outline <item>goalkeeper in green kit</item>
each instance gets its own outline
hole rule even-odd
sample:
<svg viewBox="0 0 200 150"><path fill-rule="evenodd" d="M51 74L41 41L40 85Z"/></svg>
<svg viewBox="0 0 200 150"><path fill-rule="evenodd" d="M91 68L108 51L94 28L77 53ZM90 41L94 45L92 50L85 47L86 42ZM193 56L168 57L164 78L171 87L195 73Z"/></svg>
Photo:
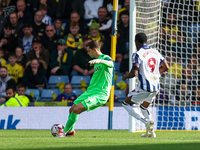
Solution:
<svg viewBox="0 0 200 150"><path fill-rule="evenodd" d="M90 61L89 60L90 65L94 65L94 73L90 82L90 84L86 92L79 96L74 102L74 103L70 109L70 113L68 117L68 120L65 127L63 132L64 132L66 136L68 136L75 135L74 126L77 120L78 120L79 114L85 111L90 111L95 109L105 104L107 101L110 95L111 85L112 85L113 71L114 64L110 56L102 54L100 50L101 45L97 40L93 40L86 44L87 50L87 54L92 58L96 58Z"/></svg>

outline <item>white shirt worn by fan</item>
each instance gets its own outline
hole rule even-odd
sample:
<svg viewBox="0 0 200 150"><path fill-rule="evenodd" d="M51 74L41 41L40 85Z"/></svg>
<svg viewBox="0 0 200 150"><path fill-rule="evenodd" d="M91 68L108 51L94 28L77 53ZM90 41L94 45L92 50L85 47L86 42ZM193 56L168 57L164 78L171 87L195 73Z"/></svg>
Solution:
<svg viewBox="0 0 200 150"><path fill-rule="evenodd" d="M84 19L89 19L98 18L98 8L102 6L103 4L103 0L95 0L97 1L91 0L86 0L84 3L85 12Z"/></svg>
<svg viewBox="0 0 200 150"><path fill-rule="evenodd" d="M51 25L51 17L47 15L45 15L42 21L44 23L47 25Z"/></svg>

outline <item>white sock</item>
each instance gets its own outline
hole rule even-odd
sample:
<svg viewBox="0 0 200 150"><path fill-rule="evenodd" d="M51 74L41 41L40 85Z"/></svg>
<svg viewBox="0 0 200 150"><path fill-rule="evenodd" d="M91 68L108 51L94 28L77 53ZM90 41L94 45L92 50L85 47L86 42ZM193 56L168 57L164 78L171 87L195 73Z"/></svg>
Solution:
<svg viewBox="0 0 200 150"><path fill-rule="evenodd" d="M123 101L122 105L127 111L130 115L137 119L141 121L146 125L148 121L139 111L136 107L130 105Z"/></svg>
<svg viewBox="0 0 200 150"><path fill-rule="evenodd" d="M152 116L151 118L151 114L149 110L147 109L149 108L146 108L141 105L140 104L140 108L143 115L146 119L151 120Z"/></svg>

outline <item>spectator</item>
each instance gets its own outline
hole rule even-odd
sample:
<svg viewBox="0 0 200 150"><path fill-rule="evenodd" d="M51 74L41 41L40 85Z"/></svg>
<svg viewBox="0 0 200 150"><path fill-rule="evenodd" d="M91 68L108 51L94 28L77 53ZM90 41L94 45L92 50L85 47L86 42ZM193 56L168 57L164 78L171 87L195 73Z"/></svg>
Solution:
<svg viewBox="0 0 200 150"><path fill-rule="evenodd" d="M191 103L194 105L199 105L200 103L200 86L199 83L197 87L192 93L192 99Z"/></svg>
<svg viewBox="0 0 200 150"><path fill-rule="evenodd" d="M33 60L32 58L30 65L29 64L25 70L24 77L23 76L23 81L27 86L29 88L35 89L39 89L41 93L44 87L45 87L45 83L46 71L41 63L38 62L40 61L36 58L34 58Z"/></svg>
<svg viewBox="0 0 200 150"><path fill-rule="evenodd" d="M33 49L31 50L26 54L27 58L27 62L26 67L30 62L28 61L31 61L33 59L38 59L40 63L41 62L42 63L44 68L46 69L48 67L50 58L50 54L49 51L42 46L40 37L37 37L37 36L33 38L32 45Z"/></svg>
<svg viewBox="0 0 200 150"><path fill-rule="evenodd" d="M118 21L120 21L120 17L121 15L120 14L124 11L128 11L129 13L130 4L130 0L125 0L124 3L124 7L118 11Z"/></svg>
<svg viewBox="0 0 200 150"><path fill-rule="evenodd" d="M7 21L5 17L3 15L3 10L1 6L0 7L0 33L1 33Z"/></svg>
<svg viewBox="0 0 200 150"><path fill-rule="evenodd" d="M174 14L169 13L168 16L161 18L163 19L162 22L162 26L161 30L163 33L162 40L163 38L162 43L162 47L160 48L164 51L171 51L172 47L172 45L176 43L177 41L178 34L177 34L180 29L179 28L177 22L177 16Z"/></svg>
<svg viewBox="0 0 200 150"><path fill-rule="evenodd" d="M127 74L128 74L129 70L129 50L128 52L124 54L121 62L120 63L120 73Z"/></svg>
<svg viewBox="0 0 200 150"><path fill-rule="evenodd" d="M33 36L32 32L33 30L31 24L25 24L23 28L24 36L22 40L23 42L24 55L25 54L32 49L32 44Z"/></svg>
<svg viewBox="0 0 200 150"><path fill-rule="evenodd" d="M23 95L19 96L16 91L16 88L13 86L8 87L6 88L7 100L8 98L7 102L0 106L1 107L20 107L24 106L22 107L27 107L30 101L27 96Z"/></svg>
<svg viewBox="0 0 200 150"><path fill-rule="evenodd" d="M177 85L177 79L179 75L180 77L179 72L181 75L182 66L175 62L175 54L173 53L168 52L166 58L167 61L169 65L170 69L166 72L161 74L160 81L160 85L163 91L162 91L163 93L171 95L171 94L175 94L175 90Z"/></svg>
<svg viewBox="0 0 200 150"><path fill-rule="evenodd" d="M171 47L170 47L166 50L171 50L171 48L173 52L176 53L177 53L177 57L182 60L181 61L185 66L187 62L187 59L190 59L192 54L192 46L193 48L192 42L187 42L187 40L186 35L184 31L177 31L178 33L177 32L177 37L176 37L177 39L175 43L171 45L173 46Z"/></svg>
<svg viewBox="0 0 200 150"><path fill-rule="evenodd" d="M72 85L70 83L66 83L64 87L64 92L58 95L55 100L57 102L67 102L68 106L72 106L73 105L73 101L76 100L77 96L76 94L72 92Z"/></svg>
<svg viewBox="0 0 200 150"><path fill-rule="evenodd" d="M17 61L17 55L16 57L15 53L10 53L8 58L9 64L6 65L7 68L10 76L14 79L16 83L21 83L22 81L23 74L23 70L22 66L16 63Z"/></svg>
<svg viewBox="0 0 200 150"><path fill-rule="evenodd" d="M33 17L33 15L30 11L26 9L26 4L24 0L18 0L16 4L17 8L17 15L19 20L21 20L21 22L25 24L26 23L27 23L31 24L33 19L32 15Z"/></svg>
<svg viewBox="0 0 200 150"><path fill-rule="evenodd" d="M168 97L172 94L169 94L161 89L157 95L156 96L155 100L154 100L157 105L158 103L158 106L163 106L168 104L169 102L170 97Z"/></svg>
<svg viewBox="0 0 200 150"><path fill-rule="evenodd" d="M1 84L0 93L0 102L1 104L5 102L6 100L6 88L9 86L14 86L15 84L15 80L13 79L8 75L8 71L6 67L5 66L1 66L0 69L0 86Z"/></svg>
<svg viewBox="0 0 200 150"><path fill-rule="evenodd" d="M55 16L56 11L57 7L57 4L55 0L34 0L34 2L33 7L34 11L38 11L40 6L41 5L45 5L47 8L47 15L51 17L52 18L56 17Z"/></svg>
<svg viewBox="0 0 200 150"><path fill-rule="evenodd" d="M59 0L57 7L56 16L56 17L60 17L68 22L65 23L68 23L70 18L70 13L73 11L79 12L78 13L82 19L83 19L85 11L84 9L83 2L84 1L78 0Z"/></svg>
<svg viewBox="0 0 200 150"><path fill-rule="evenodd" d="M66 41L63 39L59 39L57 43L57 49L54 50L51 54L50 69L51 67L51 74L62 75L69 75L71 68L72 59L73 55L72 50L68 48L66 50Z"/></svg>
<svg viewBox="0 0 200 150"><path fill-rule="evenodd" d="M89 22L91 19L98 18L98 9L99 7L103 6L103 0L86 0L84 3L85 12L84 19L87 21L85 22Z"/></svg>
<svg viewBox="0 0 200 150"><path fill-rule="evenodd" d="M120 13L120 17L121 21L118 26L118 42L119 40L121 44L119 45L121 45L125 48L120 48L117 53L116 56L116 58L117 62L121 62L123 58L123 55L128 52L129 46L129 11L123 11Z"/></svg>
<svg viewBox="0 0 200 150"><path fill-rule="evenodd" d="M0 46L4 51L5 56L6 60L9 52L14 52L16 47L18 46L22 46L22 42L20 38L19 40L19 38L14 36L12 33L12 26L10 24L6 24L4 28L4 33L0 35Z"/></svg>
<svg viewBox="0 0 200 150"><path fill-rule="evenodd" d="M121 64L124 55L128 53L128 51L126 51L125 46L126 48L126 43L125 39L120 36L117 37L116 53L116 62L120 62ZM103 43L102 52L105 54L110 55L111 53L111 38L110 36L108 37L104 40L105 42Z"/></svg>
<svg viewBox="0 0 200 150"><path fill-rule="evenodd" d="M22 47L16 47L15 53L17 57L17 59L16 63L22 66L23 70L24 73L26 67L27 59L24 53L24 51Z"/></svg>
<svg viewBox="0 0 200 150"><path fill-rule="evenodd" d="M66 36L64 38L66 41L67 47L72 49L74 54L75 54L78 49L81 49L82 41L83 41L82 38L83 38L81 34L79 32L79 26L78 22L71 22L70 25L70 33Z"/></svg>
<svg viewBox="0 0 200 150"><path fill-rule="evenodd" d="M168 71L166 72L161 74L160 82L161 80L160 85L161 87L165 93L171 94L175 94L174 91L175 93L175 89L177 85L177 81L174 76L174 75L170 73Z"/></svg>
<svg viewBox="0 0 200 150"><path fill-rule="evenodd" d="M120 36L125 39L125 40L128 46L129 40L129 12L127 11L123 11L120 15L121 21L118 26L118 31L119 35L117 36ZM127 52L127 48L126 46L126 50Z"/></svg>
<svg viewBox="0 0 200 150"><path fill-rule="evenodd" d="M183 68L182 65L179 64L176 60L176 53L167 52L167 54L166 59L169 65L169 68L168 72L174 76L176 80L181 77L182 72Z"/></svg>
<svg viewBox="0 0 200 150"><path fill-rule="evenodd" d="M46 23L45 25L42 21L43 17L42 11L37 11L34 16L35 20L32 25L33 29L33 35L36 36L41 36L39 37L43 36L44 32L45 34Z"/></svg>
<svg viewBox="0 0 200 150"><path fill-rule="evenodd" d="M26 9L32 13L32 14L36 14L35 13L33 6L36 0L25 0L26 5Z"/></svg>
<svg viewBox="0 0 200 150"><path fill-rule="evenodd" d="M101 6L100 8L99 6L98 13L98 18L95 18L91 20L88 24L88 26L90 26L93 20L97 20L96 21L99 25L99 32L103 34L105 37L109 37L110 33L111 33L112 23L112 19L108 17L107 16L108 12L107 14L107 9L105 7Z"/></svg>
<svg viewBox="0 0 200 150"><path fill-rule="evenodd" d="M12 0L1 0L0 2L0 6L4 7L3 8L3 14L5 18L7 18L11 12L15 12L16 10L16 5L15 7L16 3L16 2Z"/></svg>
<svg viewBox="0 0 200 150"><path fill-rule="evenodd" d="M103 5L108 11L108 16L111 17L112 17L113 7L113 0L105 0L103 1ZM118 3L118 10L120 10L124 4L124 1L126 0L119 0Z"/></svg>
<svg viewBox="0 0 200 150"><path fill-rule="evenodd" d="M193 77L194 75L197 80L198 72L199 70L200 72L199 68L200 70L200 68L197 55L195 54L194 53L188 63L191 65L191 66Z"/></svg>
<svg viewBox="0 0 200 150"><path fill-rule="evenodd" d="M170 104L175 105L189 105L191 101L191 90L185 80L181 80L180 83L179 89L177 90L176 91L175 95L171 96L170 100Z"/></svg>
<svg viewBox="0 0 200 150"><path fill-rule="evenodd" d="M200 77L199 79L200 75L200 68L198 59L198 55L197 54L193 54L191 58L188 63L190 64L192 73L192 90L198 89L196 88L198 87L194 87L198 85L198 81L200 84L199 80L200 82Z"/></svg>
<svg viewBox="0 0 200 150"><path fill-rule="evenodd" d="M81 19L84 19L85 10L84 7L84 1L77 0L73 0L72 5L72 11L74 11L78 12L79 16L80 14Z"/></svg>
<svg viewBox="0 0 200 150"><path fill-rule="evenodd" d="M60 18L56 18L54 22L56 33L57 36L63 37L64 35L64 31L62 25L63 27L63 20Z"/></svg>
<svg viewBox="0 0 200 150"><path fill-rule="evenodd" d="M14 34L14 35L19 37L22 38L24 34L23 33L22 28L23 30L23 25L24 25L20 20L19 22L18 17L16 12L12 12L11 14L10 12L9 19L9 20L11 24L12 28L12 34Z"/></svg>
<svg viewBox="0 0 200 150"><path fill-rule="evenodd" d="M75 75L81 75L88 76L93 74L94 72L94 67L89 65L88 61L92 60L92 59L87 53L87 49L86 44L92 40L88 38L85 38L83 44L83 49L77 51L73 57L72 63L72 67L73 69L71 73L71 77Z"/></svg>
<svg viewBox="0 0 200 150"><path fill-rule="evenodd" d="M105 40L104 35L102 35L99 31L99 23L98 25L94 19L93 21L89 28L90 29L90 33L88 36L87 34L85 35L86 37L91 39L94 40L98 40L101 44L102 47L103 45Z"/></svg>
<svg viewBox="0 0 200 150"><path fill-rule="evenodd" d="M88 34L88 29L84 20L82 19L80 19L80 14L79 16L78 12L74 11L72 13L71 11L70 18L70 22L66 24L64 32L65 35L68 35L70 32L70 23L73 22L78 22L79 24L79 33L80 33L84 36L86 34Z"/></svg>
<svg viewBox="0 0 200 150"><path fill-rule="evenodd" d="M162 0L161 5L163 6L161 6L163 10L162 11L166 13L167 11L168 6L169 7L170 0Z"/></svg>
<svg viewBox="0 0 200 150"><path fill-rule="evenodd" d="M200 64L200 58L199 60L200 56L200 37L198 38L197 39L197 40L194 45L194 48L192 52L195 54L196 54L196 55L198 59L198 63Z"/></svg>
<svg viewBox="0 0 200 150"><path fill-rule="evenodd" d="M41 4L39 8L40 12L41 10L43 14L43 17L42 22L46 24L47 25L51 25L51 17L47 15L47 5Z"/></svg>
<svg viewBox="0 0 200 150"><path fill-rule="evenodd" d="M42 44L45 48L49 50L50 53L55 49L57 48L57 42L60 37L59 35L56 35L56 31L53 25L50 25L46 26L45 34L42 36Z"/></svg>
<svg viewBox="0 0 200 150"><path fill-rule="evenodd" d="M193 90L195 89L198 82L197 79L197 75L196 75L192 73L192 69L191 66L186 66L182 71L181 77L179 79L178 77L177 83L180 84L181 84L181 81L184 80L192 91Z"/></svg>
<svg viewBox="0 0 200 150"><path fill-rule="evenodd" d="M170 0L170 2L168 8L168 12L175 14L180 18L181 22L192 21L196 21L198 17L194 16L197 15L194 10L195 9L195 1L191 0L184 1L180 0ZM193 10L194 11L187 11L189 10ZM195 18L194 19L194 20L191 19Z"/></svg>
<svg viewBox="0 0 200 150"><path fill-rule="evenodd" d="M33 102L33 98L29 95L25 94L26 92L26 85L23 83L19 83L17 86L17 92L20 97L20 95L24 95L30 100L28 101Z"/></svg>
<svg viewBox="0 0 200 150"><path fill-rule="evenodd" d="M3 58L4 54L4 52L2 48L0 48L0 66L5 66L7 63L5 59Z"/></svg>

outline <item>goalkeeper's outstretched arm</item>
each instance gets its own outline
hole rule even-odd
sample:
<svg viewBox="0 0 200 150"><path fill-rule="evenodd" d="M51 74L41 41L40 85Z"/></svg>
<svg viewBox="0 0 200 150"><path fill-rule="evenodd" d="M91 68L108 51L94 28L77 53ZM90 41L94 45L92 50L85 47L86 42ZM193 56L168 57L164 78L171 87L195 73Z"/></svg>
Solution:
<svg viewBox="0 0 200 150"><path fill-rule="evenodd" d="M113 68L114 66L114 64L112 60L102 60L102 64L103 64L109 67L109 68Z"/></svg>
<svg viewBox="0 0 200 150"><path fill-rule="evenodd" d="M102 64L106 65L107 67L112 68L114 67L114 64L112 60L108 60L98 59L94 59L90 61L89 62L91 66L97 64L101 63Z"/></svg>

